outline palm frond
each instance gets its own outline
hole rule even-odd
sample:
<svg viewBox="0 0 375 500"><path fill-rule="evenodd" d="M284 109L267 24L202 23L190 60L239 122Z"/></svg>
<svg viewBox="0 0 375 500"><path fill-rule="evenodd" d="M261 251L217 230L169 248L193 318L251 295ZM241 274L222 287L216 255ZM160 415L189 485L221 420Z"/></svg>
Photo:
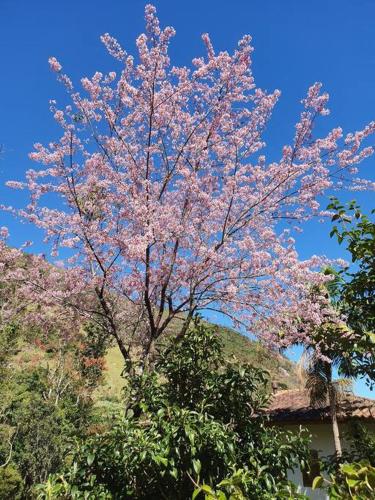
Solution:
<svg viewBox="0 0 375 500"><path fill-rule="evenodd" d="M304 386L309 393L311 404L316 407L322 406L326 404L330 385L332 381L332 368L330 363L322 359L313 353L305 352L300 361L301 364L298 369L299 373L303 373L304 382Z"/></svg>

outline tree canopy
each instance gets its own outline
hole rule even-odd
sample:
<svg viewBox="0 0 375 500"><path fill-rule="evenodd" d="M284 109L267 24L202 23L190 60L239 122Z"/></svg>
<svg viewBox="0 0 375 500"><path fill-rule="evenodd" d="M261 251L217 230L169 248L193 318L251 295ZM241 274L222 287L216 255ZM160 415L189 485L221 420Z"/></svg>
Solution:
<svg viewBox="0 0 375 500"><path fill-rule="evenodd" d="M61 137L45 146L37 142L30 158L46 168L27 171L27 182L9 181L8 186L29 190L30 202L26 208L14 212L42 229L70 275L61 287L62 273L43 285L45 273L33 274L25 290L39 301L53 297L102 323L118 344L124 357L129 360L135 342L145 358L153 351L153 345L174 318L180 317L182 337L194 314L203 310L218 311L267 341L279 345L287 345L301 338L301 333L293 320L297 313L304 316L307 324L320 324L319 308L310 299L310 287L327 279L319 271L325 260L316 256L306 261L299 261L292 235L293 225L286 229L285 221L296 225L320 213L319 196L349 176L355 188L364 189L371 184L354 176L358 164L374 152L365 140L375 132L374 122L359 131L345 135L339 126L322 137L314 137L314 128L319 117L328 114L328 94L321 91L321 83L312 85L302 103L303 109L290 143L284 146L277 161L267 159L264 132L280 94L278 90L268 93L257 86L252 73L251 36L244 36L232 54L226 51L216 52L207 33L202 36L206 51L205 56L193 59L191 67L179 67L171 63L168 53L169 44L175 33L172 27L161 28L153 6L146 5L146 31L136 39L137 55L129 55L109 33L102 36L102 41L120 69L105 75L99 72L81 79L82 91L78 90L54 57L49 58L51 67L66 88L70 101L65 108L51 101L53 116L62 129ZM83 303L81 293L92 298ZM53 295L53 281L58 288Z"/></svg>

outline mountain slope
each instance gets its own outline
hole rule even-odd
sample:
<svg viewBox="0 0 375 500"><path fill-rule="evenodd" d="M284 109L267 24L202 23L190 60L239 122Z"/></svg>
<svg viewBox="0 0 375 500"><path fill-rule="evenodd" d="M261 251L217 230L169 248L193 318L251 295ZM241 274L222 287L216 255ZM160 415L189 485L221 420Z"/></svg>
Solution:
<svg viewBox="0 0 375 500"><path fill-rule="evenodd" d="M223 341L225 358L229 360L234 359L241 363L248 363L256 367L269 371L272 382L276 383L280 389L291 389L299 386L295 365L283 356L275 352L271 351L259 342L253 341L237 332L229 328L215 325L216 328ZM106 358L105 384L99 390L98 398L111 400L117 398L123 385L123 380L121 377L121 372L123 368L123 359L117 347L113 347L109 349ZM173 336L173 327L169 333Z"/></svg>

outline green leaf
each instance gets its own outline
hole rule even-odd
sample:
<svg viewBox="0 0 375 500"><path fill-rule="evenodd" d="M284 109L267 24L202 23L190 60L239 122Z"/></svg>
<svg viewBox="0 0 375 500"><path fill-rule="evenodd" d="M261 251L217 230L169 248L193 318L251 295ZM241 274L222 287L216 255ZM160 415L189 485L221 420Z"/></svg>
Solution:
<svg viewBox="0 0 375 500"><path fill-rule="evenodd" d="M157 463L161 464L160 463L166 467L168 464L168 459L164 457L160 456L156 456L158 457L154 457L157 459Z"/></svg>
<svg viewBox="0 0 375 500"><path fill-rule="evenodd" d="M314 490L318 488L321 488L324 482L324 478L322 476L319 476L315 477L312 483L312 489Z"/></svg>
<svg viewBox="0 0 375 500"><path fill-rule="evenodd" d="M178 470L175 468L174 468L170 471L170 475L176 479L177 481L178 475Z"/></svg>
<svg viewBox="0 0 375 500"><path fill-rule="evenodd" d="M227 498L224 492L220 491L219 490L216 494L216 496L217 500L227 500ZM235 498L234 496L233 498ZM237 496L236 498L238 498Z"/></svg>
<svg viewBox="0 0 375 500"><path fill-rule="evenodd" d="M346 481L350 489L351 488L352 488L356 486L361 483L361 480L357 479L354 479L346 478Z"/></svg>
<svg viewBox="0 0 375 500"><path fill-rule="evenodd" d="M356 469L355 468L352 464L342 464L340 468L343 474L348 475L356 475L357 473Z"/></svg>
<svg viewBox="0 0 375 500"><path fill-rule="evenodd" d="M95 458L95 454L91 453L87 455L87 463L89 466L93 463Z"/></svg>
<svg viewBox="0 0 375 500"><path fill-rule="evenodd" d="M192 464L193 462L193 466L195 473L199 476L201 469L201 464L200 460L196 459L193 459Z"/></svg>
<svg viewBox="0 0 375 500"><path fill-rule="evenodd" d="M192 495L192 500L196 500L195 499L199 494L202 491L200 487L199 487L195 489Z"/></svg>
<svg viewBox="0 0 375 500"><path fill-rule="evenodd" d="M213 489L208 485L207 484L203 484L201 487L201 490L208 494L213 496L214 497L215 497L215 493Z"/></svg>

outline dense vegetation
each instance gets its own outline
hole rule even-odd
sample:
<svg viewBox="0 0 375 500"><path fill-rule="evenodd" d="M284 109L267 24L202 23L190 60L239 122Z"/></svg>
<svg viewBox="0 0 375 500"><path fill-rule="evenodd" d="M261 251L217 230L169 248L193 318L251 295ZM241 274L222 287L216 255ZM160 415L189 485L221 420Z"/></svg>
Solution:
<svg viewBox="0 0 375 500"><path fill-rule="evenodd" d="M351 449L342 452L337 415L337 387L333 367L344 377L365 377L371 386L375 381L374 292L374 224L353 201L347 208L334 198L328 208L334 211L332 233L350 252L355 269L334 270L335 264L318 255L301 262L293 239L299 225L321 213L320 201L327 190L347 184L358 190L371 185L357 176L357 165L375 152L367 143L375 133L375 121L347 136L339 126L322 136L314 136L318 117L328 115L328 96L317 82L309 88L289 144L284 144L278 159L272 146L267 158L263 133L281 92L267 92L256 86L252 71L250 36L243 36L234 52L216 52L208 34L204 34L205 56L193 59L191 68L172 65L167 51L175 32L172 27L161 28L154 6L145 6L146 32L136 39L137 55L131 56L107 33L101 39L121 69L83 79L80 93L55 57L49 59L50 66L67 90L68 104L61 109L51 100L52 115L61 129L60 139L37 144L29 157L40 165L26 173L26 182L8 181L7 186L29 191L30 201L24 209L6 209L42 230L55 266L42 254L25 256L24 247L10 249L8 228L0 226L0 499L156 499L269 500L302 498L287 478L288 469L308 468L308 437L303 430L291 433L278 428L264 418L273 378L281 388L294 386L292 366L275 351L301 344L310 356L309 388L312 399L329 401L336 454L326 465L331 479L316 478L315 485L326 485L332 498L363 498L375 491L373 438L360 429ZM209 311L220 314L264 342L252 342L226 328L215 329L198 318Z"/></svg>
<svg viewBox="0 0 375 500"><path fill-rule="evenodd" d="M266 406L269 392L269 373L259 368L260 364L284 370L292 365L274 354L267 362L261 355L256 362L258 368L245 363L244 359L255 358L264 348L243 338L235 332L208 327L206 323L198 324L174 350L164 346L170 354L158 359L154 371L120 379L112 396L108 395L108 378L113 381L116 364L111 362L111 374L104 370L106 345L97 328L86 328L80 338L81 344L61 347L53 334L46 344L40 343L37 334L13 325L3 328L1 339L1 407L0 498L29 498L37 495L37 484L47 482L38 494L50 498L80 496L86 489L94 499L103 491L110 498L155 498L154 486L164 498L188 498L198 486L215 488L222 478L230 481L224 490L238 488L245 493L255 487L266 490L269 499L279 487L292 488L285 481L287 467L305 455L306 437L287 435L265 426L262 420L251 420L252 415ZM63 482L60 475L48 478L50 474L64 471L67 482ZM113 348L109 348L108 361L113 361ZM273 461L270 469L271 456L278 455L278 462ZM247 353L241 352L244 346L251 347ZM242 356L237 362L234 353ZM255 479L262 470L262 479Z"/></svg>
<svg viewBox="0 0 375 500"><path fill-rule="evenodd" d="M268 425L258 414L267 404L267 373L247 365L239 365L226 362L222 355L222 346L219 336L197 321L186 337L175 347L166 349L151 373L142 373L127 380L124 403L125 411L115 416L111 428L82 442L74 449L64 474L51 476L46 485L39 490L42 498L91 498L188 499L194 494L203 498L205 493L211 492L212 497L226 498L237 492L236 498L263 499L290 498L294 488L286 479L287 470L303 462L307 455L307 435L281 431Z"/></svg>
<svg viewBox="0 0 375 500"><path fill-rule="evenodd" d="M90 366L85 362L88 358L75 345L57 346L52 337L48 345L49 363L41 363L41 355L34 355L21 363L17 355L20 348L27 341L35 340L35 332L30 333L15 325L6 325L1 328L0 343L0 474L0 498L28 498L35 484L45 481L50 473L63 467L68 443L77 438L86 434L90 424L93 420L93 401L90 395L100 376L94 363ZM92 337L87 330L86 335Z"/></svg>

